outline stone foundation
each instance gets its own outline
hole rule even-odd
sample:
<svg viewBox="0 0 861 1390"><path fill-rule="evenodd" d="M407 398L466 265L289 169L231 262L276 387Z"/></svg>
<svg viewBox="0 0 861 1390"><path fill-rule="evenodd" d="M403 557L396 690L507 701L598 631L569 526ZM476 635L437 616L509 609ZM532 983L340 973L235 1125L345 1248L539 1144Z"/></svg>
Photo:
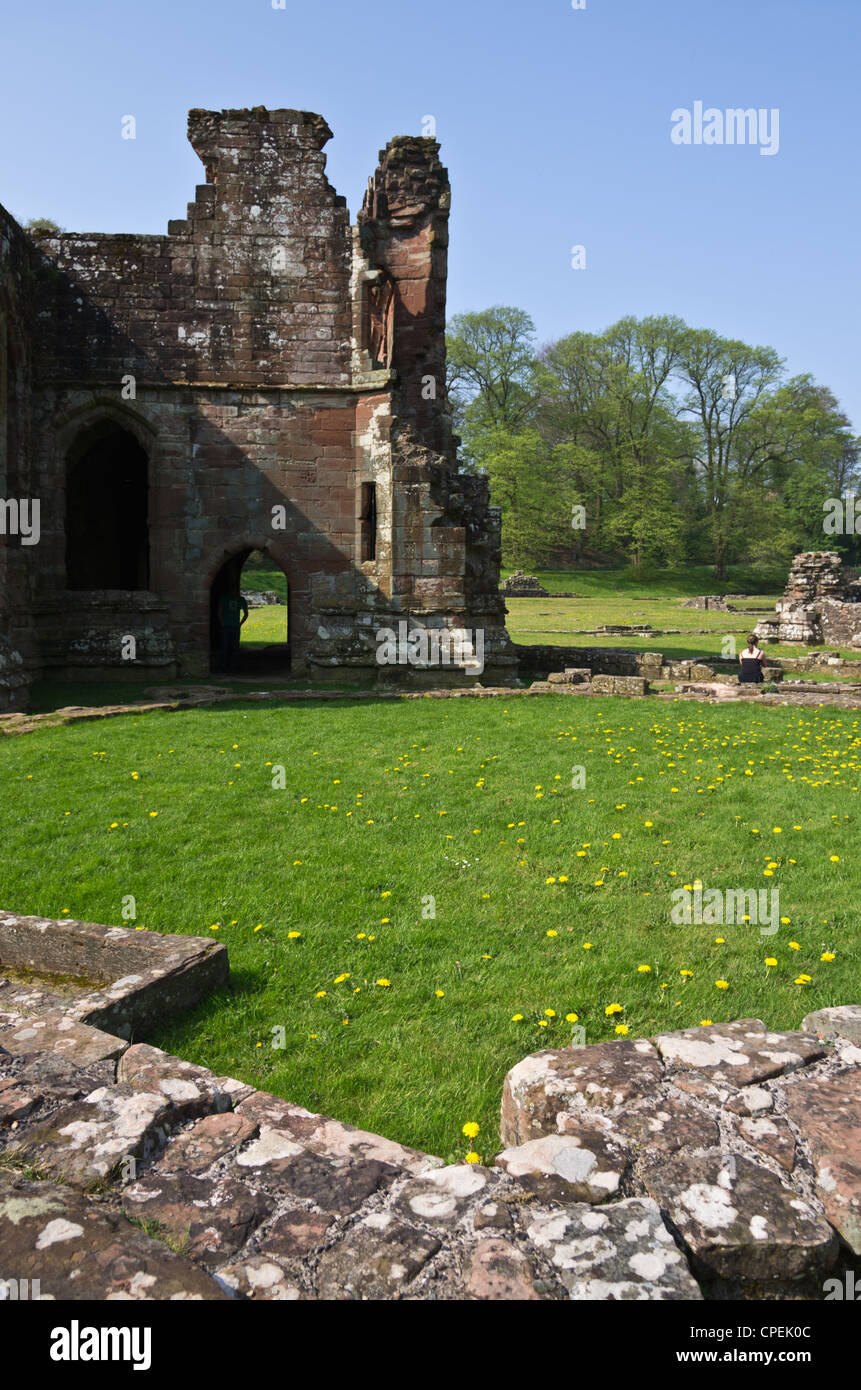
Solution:
<svg viewBox="0 0 861 1390"><path fill-rule="evenodd" d="M584 1301L825 1298L828 1279L839 1279L861 1251L861 1007L812 1014L798 1033L772 1033L756 1020L534 1054L515 1067L506 1079L502 1105L502 1150L492 1167L442 1164L439 1159L317 1114L159 1051L76 1023L63 1039L47 1032L21 1040L22 1028L0 1030L0 1251L17 1280L39 1280L42 1298L83 1299Z"/></svg>

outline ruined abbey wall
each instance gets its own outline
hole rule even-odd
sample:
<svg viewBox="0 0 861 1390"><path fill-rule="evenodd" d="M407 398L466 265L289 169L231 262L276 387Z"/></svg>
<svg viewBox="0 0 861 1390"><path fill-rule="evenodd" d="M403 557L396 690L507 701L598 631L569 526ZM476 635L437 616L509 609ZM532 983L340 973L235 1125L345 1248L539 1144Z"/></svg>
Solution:
<svg viewBox="0 0 861 1390"><path fill-rule="evenodd" d="M25 389L32 422L30 492L41 499L41 539L29 553L11 536L0 537L1 563L26 568L26 578L1 583L5 610L23 605L35 634L29 655L32 669L59 676L194 675L210 671L212 593L227 560L265 549L289 579L291 671L318 675L377 670L375 631L405 618L421 626L484 628L488 667L497 671L514 667L498 591L499 523L482 480L459 475L445 397L445 297L450 189L435 140L399 137L383 151L356 226L326 177L323 147L332 134L319 115L257 109L189 114L189 139L204 163L206 181L165 236L66 233L35 246L7 216L4 221L3 319L21 369L33 370ZM115 506L145 517L99 516L99 478L110 488L117 439L145 473L145 494L126 491ZM96 583L100 556L108 555L117 582ZM4 498L25 487L20 468L0 491ZM126 636L135 637L136 659L123 657ZM80 496L92 460L92 497ZM9 615L0 617L0 633L13 637Z"/></svg>
<svg viewBox="0 0 861 1390"><path fill-rule="evenodd" d="M32 365L33 286L28 239L10 216L0 207L0 499L15 499L32 493L31 397ZM0 529L0 709L18 710L26 706L27 694L38 661L31 618L33 566L27 563L28 551L17 542L7 543L5 520Z"/></svg>
<svg viewBox="0 0 861 1390"><path fill-rule="evenodd" d="M755 631L760 641L817 645L827 643L849 646L861 646L861 583L843 570L841 557L835 552L805 552L795 556L790 570L784 595L777 603L775 617L761 620Z"/></svg>

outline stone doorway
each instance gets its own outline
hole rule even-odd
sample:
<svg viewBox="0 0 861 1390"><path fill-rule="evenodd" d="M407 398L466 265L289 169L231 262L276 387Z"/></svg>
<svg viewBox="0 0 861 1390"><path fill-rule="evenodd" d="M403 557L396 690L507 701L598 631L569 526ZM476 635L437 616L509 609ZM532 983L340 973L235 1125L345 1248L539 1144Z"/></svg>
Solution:
<svg viewBox="0 0 861 1390"><path fill-rule="evenodd" d="M249 605L249 620L241 629L237 667L233 673L240 676L289 676L291 667L290 628L290 591L286 574L267 553L248 546L237 552L220 567L212 583L210 593L210 665L212 673L231 674L225 669L225 654L222 644L222 623L218 620L222 599L244 594Z"/></svg>

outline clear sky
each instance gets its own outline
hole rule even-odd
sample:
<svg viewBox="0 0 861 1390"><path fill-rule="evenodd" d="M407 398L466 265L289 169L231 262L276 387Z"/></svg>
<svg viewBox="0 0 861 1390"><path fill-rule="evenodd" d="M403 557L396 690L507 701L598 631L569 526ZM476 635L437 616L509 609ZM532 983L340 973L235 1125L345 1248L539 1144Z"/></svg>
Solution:
<svg viewBox="0 0 861 1390"><path fill-rule="evenodd" d="M599 330L625 314L676 313L693 324L779 349L793 372L809 371L832 388L861 432L861 364L858 351L861 106L858 94L861 0L585 0L585 10L557 0L282 0L157 0L0 0L0 200L18 219L48 215L70 230L164 233L169 218L182 217L203 169L184 137L188 107L291 106L323 113L332 129L328 174L355 214L379 150L393 134L422 133L423 117L433 116L453 185L449 310L453 312L508 302L533 314L541 341L578 329ZM779 109L779 152L769 157L752 145L676 145L670 138L672 111L704 107ZM136 116L137 139L120 138L124 115ZM571 269L573 245L586 247L586 270Z"/></svg>

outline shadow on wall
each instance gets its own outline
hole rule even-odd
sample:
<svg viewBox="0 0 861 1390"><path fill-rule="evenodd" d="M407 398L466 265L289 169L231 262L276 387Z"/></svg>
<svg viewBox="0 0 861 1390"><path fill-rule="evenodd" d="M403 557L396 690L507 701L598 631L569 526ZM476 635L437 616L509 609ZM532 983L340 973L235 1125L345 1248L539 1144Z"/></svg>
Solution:
<svg viewBox="0 0 861 1390"><path fill-rule="evenodd" d="M79 591L108 590L140 591L149 589L148 456L134 435L108 418L94 421L81 431L66 456L66 589Z"/></svg>

